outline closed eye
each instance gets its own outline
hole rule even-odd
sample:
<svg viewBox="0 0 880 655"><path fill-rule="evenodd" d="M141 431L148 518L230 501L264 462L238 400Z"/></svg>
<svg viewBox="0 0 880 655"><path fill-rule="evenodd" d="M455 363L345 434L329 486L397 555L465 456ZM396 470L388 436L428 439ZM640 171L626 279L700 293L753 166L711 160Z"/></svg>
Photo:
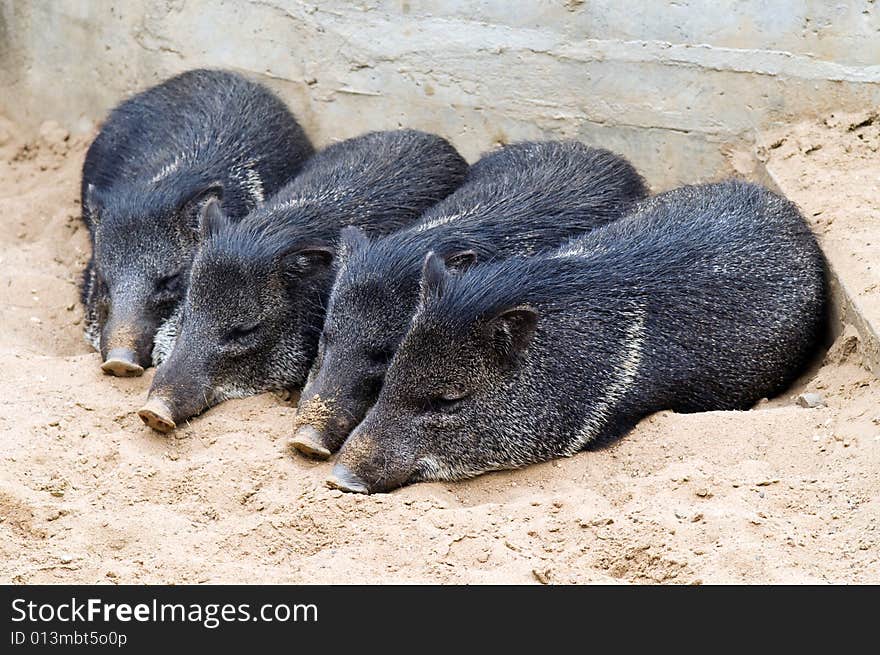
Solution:
<svg viewBox="0 0 880 655"><path fill-rule="evenodd" d="M429 401L429 407L431 411L435 411L447 413L453 411L463 400L467 399L470 395L467 391L461 390L452 390L436 396Z"/></svg>
<svg viewBox="0 0 880 655"><path fill-rule="evenodd" d="M374 364L384 365L391 361L394 354L394 349L389 346L385 346L368 350L367 355L368 359Z"/></svg>
<svg viewBox="0 0 880 655"><path fill-rule="evenodd" d="M168 293L177 292L179 289L181 277L181 271L176 271L176 272L165 275L158 278L155 283L155 289L157 293Z"/></svg>
<svg viewBox="0 0 880 655"><path fill-rule="evenodd" d="M225 341L228 343L240 343L245 342L256 333L260 326L259 322L250 324L244 324L236 326L229 330L225 336Z"/></svg>

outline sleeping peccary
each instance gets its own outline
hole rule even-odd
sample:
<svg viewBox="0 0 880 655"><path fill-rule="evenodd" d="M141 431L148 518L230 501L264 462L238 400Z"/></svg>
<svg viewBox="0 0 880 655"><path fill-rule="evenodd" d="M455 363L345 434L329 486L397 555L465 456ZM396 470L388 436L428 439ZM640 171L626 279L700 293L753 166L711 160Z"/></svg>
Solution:
<svg viewBox="0 0 880 655"><path fill-rule="evenodd" d="M105 373L122 376L140 375L150 363L156 331L174 310L185 292L191 259L198 242L198 213L208 199L220 199L226 215L239 219L290 180L314 150L288 108L266 88L227 71L193 70L172 78L121 103L111 113L86 154L81 190L83 219L90 232L92 255L84 274L81 297L86 309L86 340L101 352Z"/></svg>
<svg viewBox="0 0 880 655"><path fill-rule="evenodd" d="M147 424L160 431L172 430L177 422L197 414L223 400L271 390L293 390L302 385L315 355L328 293L333 279L333 260L340 229L355 224L378 236L411 224L426 209L449 194L462 182L468 165L446 140L414 129L371 133L332 145L314 156L300 174L270 201L235 224L228 221L213 201L206 204L201 225L204 242L195 258L173 350L156 372L147 405L138 413Z"/></svg>
<svg viewBox="0 0 880 655"><path fill-rule="evenodd" d="M825 323L826 290L823 258L814 237L793 203L760 187L742 182L730 182L684 187L641 202L627 217L569 243L553 254L476 267L461 274L450 274L436 254L425 258L418 311L390 367L376 405L343 445L329 484L352 492L378 492L419 480L455 479L573 454L589 444L620 436L645 415L663 409L685 412L747 409L760 399L780 393L799 375L819 344Z"/></svg>
<svg viewBox="0 0 880 655"><path fill-rule="evenodd" d="M423 257L432 249L455 269L515 254L526 255L558 246L569 238L619 218L637 200L647 193L641 177L624 158L571 140L513 144L485 156L470 168L464 184L444 201L434 206L411 228L371 242L354 228L343 231L343 245L316 361L300 400L292 446L314 457L327 457L336 450L376 400L388 364L407 327L418 300L419 281Z"/></svg>

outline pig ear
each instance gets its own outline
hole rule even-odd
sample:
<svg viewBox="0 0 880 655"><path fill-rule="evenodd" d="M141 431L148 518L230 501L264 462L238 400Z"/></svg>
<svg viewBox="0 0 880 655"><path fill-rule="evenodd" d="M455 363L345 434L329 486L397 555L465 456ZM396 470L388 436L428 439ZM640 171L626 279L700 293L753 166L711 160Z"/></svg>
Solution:
<svg viewBox="0 0 880 655"><path fill-rule="evenodd" d="M180 206L180 211L189 226L196 230L200 230L201 219L201 215L205 205L212 199L217 201L221 201L223 196L223 189L221 183L213 183L196 191L184 200Z"/></svg>
<svg viewBox="0 0 880 655"><path fill-rule="evenodd" d="M441 297L445 289L447 280L449 275L443 260L432 251L426 255L423 263L420 287L420 301L423 306L432 299Z"/></svg>
<svg viewBox="0 0 880 655"><path fill-rule="evenodd" d="M521 305L503 311L494 316L488 323L486 327L487 335L493 349L504 363L509 364L529 345L536 329L538 314L535 309L527 305Z"/></svg>
<svg viewBox="0 0 880 655"><path fill-rule="evenodd" d="M85 208L90 224L94 226L99 223L103 207L99 192L93 183L87 185L84 201Z"/></svg>
<svg viewBox="0 0 880 655"><path fill-rule="evenodd" d="M229 223L222 210L220 200L215 196L211 195L201 206L199 213L199 228L200 238L204 240L220 232L223 227Z"/></svg>
<svg viewBox="0 0 880 655"><path fill-rule="evenodd" d="M464 250L452 253L451 253L445 257L445 264L447 267L459 272L463 272L472 266L477 262L477 253L473 250Z"/></svg>
<svg viewBox="0 0 880 655"><path fill-rule="evenodd" d="M312 245L304 246L300 245L282 254L279 260L282 273L299 278L310 276L326 271L331 267L334 255L334 249L328 246L320 245Z"/></svg>
<svg viewBox="0 0 880 655"><path fill-rule="evenodd" d="M339 258L344 261L349 258L352 254L365 248L369 245L370 241L366 234L360 227L354 226L347 226L341 230L340 234L339 249Z"/></svg>

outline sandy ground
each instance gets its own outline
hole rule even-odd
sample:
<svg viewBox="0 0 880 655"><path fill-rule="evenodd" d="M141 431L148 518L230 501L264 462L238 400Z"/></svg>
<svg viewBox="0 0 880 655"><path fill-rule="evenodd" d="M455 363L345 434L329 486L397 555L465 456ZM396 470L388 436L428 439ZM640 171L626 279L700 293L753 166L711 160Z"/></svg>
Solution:
<svg viewBox="0 0 880 655"><path fill-rule="evenodd" d="M839 113L764 135L757 150L774 182L782 188L790 198L802 206L816 233L820 236L826 256L846 289L851 302L856 308L855 316L867 318L874 332L873 357L880 367L880 107L856 113Z"/></svg>
<svg viewBox="0 0 880 655"><path fill-rule="evenodd" d="M309 462L284 451L294 409L271 395L224 403L167 438L149 430L135 416L153 375L131 379L105 377L99 370L99 358L83 341L75 281L87 255L87 238L78 218L78 176L86 143L47 123L38 135L22 138L9 123L0 123L0 372L0 582L195 582L501 582L524 583L607 582L719 583L724 582L880 582L880 382L862 367L859 340L845 334L796 390L750 411L679 415L665 412L645 419L632 433L611 447L515 472L497 473L458 484L419 484L393 493L370 496L343 495L322 485L331 464ZM792 397L805 389L821 392L828 406L812 409L798 407ZM820 211L823 197L810 198Z"/></svg>

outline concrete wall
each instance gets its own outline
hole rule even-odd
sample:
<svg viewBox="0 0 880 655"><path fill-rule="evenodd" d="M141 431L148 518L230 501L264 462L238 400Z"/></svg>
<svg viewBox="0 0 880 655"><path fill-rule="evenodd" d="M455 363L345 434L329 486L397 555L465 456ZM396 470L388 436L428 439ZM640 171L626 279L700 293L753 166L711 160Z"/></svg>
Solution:
<svg viewBox="0 0 880 655"><path fill-rule="evenodd" d="M406 125L435 131L452 139L469 159L497 142L537 137L568 136L607 146L631 157L657 188L713 177L728 171L727 147L748 144L757 130L805 116L880 104L880 8L874 0L824 1L766 0L591 1L437 0L299 2L292 0L162 1L0 0L0 113L29 125L52 117L76 130L86 130L122 97L172 73L196 66L231 67L269 82L289 102L319 144L368 130Z"/></svg>

